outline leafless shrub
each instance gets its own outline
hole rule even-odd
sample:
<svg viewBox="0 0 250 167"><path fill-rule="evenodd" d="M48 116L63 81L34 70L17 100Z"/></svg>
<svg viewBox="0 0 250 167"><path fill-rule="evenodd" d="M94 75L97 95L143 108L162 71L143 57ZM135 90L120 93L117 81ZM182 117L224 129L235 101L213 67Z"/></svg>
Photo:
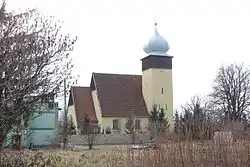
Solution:
<svg viewBox="0 0 250 167"><path fill-rule="evenodd" d="M174 143L166 143L161 145L159 150L143 150L139 151L137 150L134 154L130 154L130 158L133 162L131 166L144 167L153 167L151 166L160 167L182 167L184 166L189 167L198 166L196 167L205 166L234 166L247 167L249 164L250 157L248 154L250 150L248 143L240 142L242 143L236 143L232 145L228 144L220 144L220 147L216 147L213 142L207 142L203 143L197 142L176 142Z"/></svg>
<svg viewBox="0 0 250 167"><path fill-rule="evenodd" d="M94 124L90 118L89 119L88 115L85 115L84 119L82 121L81 120L79 125L81 132L81 133L84 137L85 142L88 144L90 150L92 149L94 144L95 144L97 135L100 133L99 130L99 129L98 125Z"/></svg>

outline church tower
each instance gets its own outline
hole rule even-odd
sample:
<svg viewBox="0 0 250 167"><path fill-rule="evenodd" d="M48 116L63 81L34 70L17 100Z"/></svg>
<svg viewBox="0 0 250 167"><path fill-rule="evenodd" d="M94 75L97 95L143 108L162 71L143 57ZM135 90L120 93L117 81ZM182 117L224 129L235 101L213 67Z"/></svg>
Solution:
<svg viewBox="0 0 250 167"><path fill-rule="evenodd" d="M142 90L146 105L149 113L151 112L154 105L160 106L164 108L166 112L167 117L171 127L173 127L173 96L172 73L172 56L168 55L167 52L169 49L169 45L167 41L158 33L157 27L157 23L155 23L155 31L153 37L149 41L147 45L143 49L148 55L142 59Z"/></svg>

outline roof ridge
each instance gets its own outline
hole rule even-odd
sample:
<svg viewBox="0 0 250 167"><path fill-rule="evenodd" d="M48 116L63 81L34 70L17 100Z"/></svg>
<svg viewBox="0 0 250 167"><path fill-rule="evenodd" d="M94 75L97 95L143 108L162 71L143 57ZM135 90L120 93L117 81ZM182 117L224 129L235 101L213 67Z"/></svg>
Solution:
<svg viewBox="0 0 250 167"><path fill-rule="evenodd" d="M94 72L91 74L95 75L94 74L109 75L118 75L131 76L142 76L139 74L125 74L111 73L104 73Z"/></svg>

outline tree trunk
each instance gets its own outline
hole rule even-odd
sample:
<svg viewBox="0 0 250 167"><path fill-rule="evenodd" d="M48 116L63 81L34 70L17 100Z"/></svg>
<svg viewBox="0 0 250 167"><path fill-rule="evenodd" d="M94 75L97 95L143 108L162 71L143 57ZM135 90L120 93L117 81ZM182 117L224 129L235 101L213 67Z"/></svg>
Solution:
<svg viewBox="0 0 250 167"><path fill-rule="evenodd" d="M93 145L94 144L90 143L87 145L89 146L89 150L93 149Z"/></svg>
<svg viewBox="0 0 250 167"><path fill-rule="evenodd" d="M3 134L0 134L0 150L2 148L4 140Z"/></svg>
<svg viewBox="0 0 250 167"><path fill-rule="evenodd" d="M3 147L4 141L7 135L2 133L0 133L0 149Z"/></svg>

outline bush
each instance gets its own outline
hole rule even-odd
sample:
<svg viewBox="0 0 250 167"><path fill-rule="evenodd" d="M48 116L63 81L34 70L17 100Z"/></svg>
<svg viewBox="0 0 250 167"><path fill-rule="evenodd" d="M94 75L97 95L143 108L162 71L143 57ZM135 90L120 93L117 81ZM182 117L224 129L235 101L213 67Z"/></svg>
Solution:
<svg viewBox="0 0 250 167"><path fill-rule="evenodd" d="M106 127L106 134L111 134L111 129L108 125L108 127Z"/></svg>

